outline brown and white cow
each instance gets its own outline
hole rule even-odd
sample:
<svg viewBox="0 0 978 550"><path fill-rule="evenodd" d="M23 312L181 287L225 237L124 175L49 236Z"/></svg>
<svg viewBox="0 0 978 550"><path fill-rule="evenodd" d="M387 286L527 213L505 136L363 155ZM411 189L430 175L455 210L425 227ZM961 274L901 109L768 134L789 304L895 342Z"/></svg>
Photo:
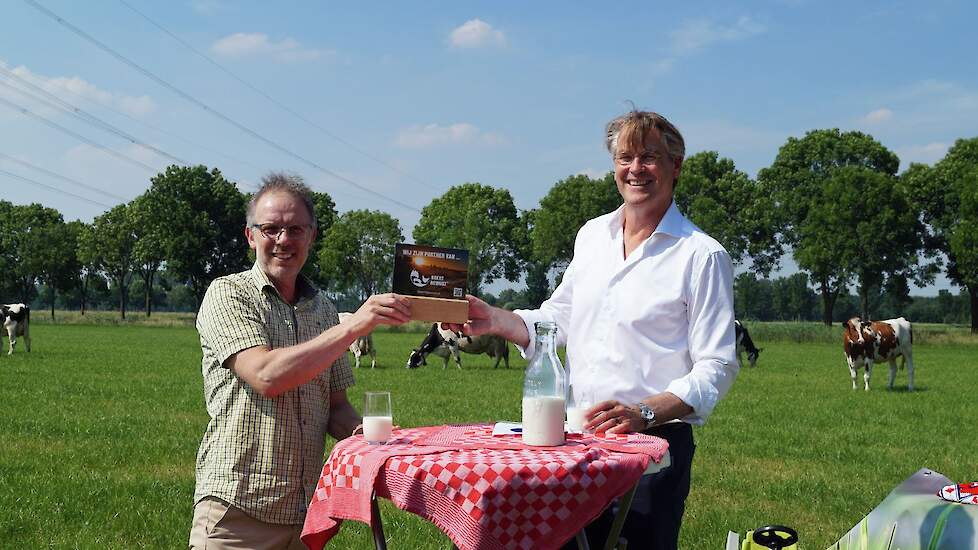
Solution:
<svg viewBox="0 0 978 550"><path fill-rule="evenodd" d="M356 368L360 368L361 357L368 354L371 358L371 368L375 368L376 364L376 356L377 354L373 340L372 333L357 338L349 345L349 350L354 356ZM353 313L347 312L339 312L339 322L342 323L352 317Z"/></svg>
<svg viewBox="0 0 978 550"><path fill-rule="evenodd" d="M16 304L5 304L0 307L0 320L2 322L9 339L9 348L8 355L12 354L15 346L17 337L22 336L24 340L26 351L30 352L31 348L31 341L29 331L30 309L26 304L20 303Z"/></svg>
<svg viewBox="0 0 978 550"><path fill-rule="evenodd" d="M868 391L873 362L888 361L890 365L889 389L893 388L897 368L896 357L902 357L901 367L906 366L908 374L908 390L914 391L914 368L912 356L912 324L902 317L883 321L863 321L858 317L854 317L842 323L844 329L843 338L845 357L850 371L853 389L857 388L856 382L857 370L861 361L864 368L864 390Z"/></svg>

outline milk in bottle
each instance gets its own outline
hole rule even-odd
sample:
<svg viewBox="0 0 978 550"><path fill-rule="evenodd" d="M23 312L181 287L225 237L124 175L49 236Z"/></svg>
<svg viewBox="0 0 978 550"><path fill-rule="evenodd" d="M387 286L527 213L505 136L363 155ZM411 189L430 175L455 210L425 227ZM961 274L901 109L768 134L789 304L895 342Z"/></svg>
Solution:
<svg viewBox="0 0 978 550"><path fill-rule="evenodd" d="M536 333L535 342L536 351L526 369L524 381L522 405L522 439L525 444L533 446L555 446L564 444L564 422L566 387L566 376L556 351L556 324L551 322L538 322L535 326Z"/></svg>

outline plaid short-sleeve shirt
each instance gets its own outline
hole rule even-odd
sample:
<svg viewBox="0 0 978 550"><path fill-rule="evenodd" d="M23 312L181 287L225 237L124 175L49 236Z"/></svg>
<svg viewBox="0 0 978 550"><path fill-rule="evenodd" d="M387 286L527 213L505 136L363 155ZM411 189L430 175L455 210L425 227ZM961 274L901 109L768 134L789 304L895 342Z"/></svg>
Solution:
<svg viewBox="0 0 978 550"><path fill-rule="evenodd" d="M241 351L256 346L280 348L306 342L339 322L336 307L301 275L298 287L300 298L295 306L286 303L256 263L251 270L215 279L208 289L196 319L203 354L202 365L204 399L210 419L197 454L195 503L208 495L221 498L261 521L280 524L301 524L322 468L331 392L345 389L355 383L346 353L312 380L274 398L264 397L223 364L228 358Z"/></svg>

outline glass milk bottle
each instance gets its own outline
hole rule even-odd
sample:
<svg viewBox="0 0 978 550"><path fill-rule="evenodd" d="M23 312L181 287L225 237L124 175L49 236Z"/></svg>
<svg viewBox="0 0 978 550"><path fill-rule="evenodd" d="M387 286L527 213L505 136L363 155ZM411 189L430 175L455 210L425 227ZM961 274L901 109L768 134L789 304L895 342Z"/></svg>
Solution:
<svg viewBox="0 0 978 550"><path fill-rule="evenodd" d="M556 324L551 322L536 322L535 353L528 365L525 373L522 404L522 439L525 444L533 446L555 446L564 444L564 424L566 385L566 376L556 351Z"/></svg>

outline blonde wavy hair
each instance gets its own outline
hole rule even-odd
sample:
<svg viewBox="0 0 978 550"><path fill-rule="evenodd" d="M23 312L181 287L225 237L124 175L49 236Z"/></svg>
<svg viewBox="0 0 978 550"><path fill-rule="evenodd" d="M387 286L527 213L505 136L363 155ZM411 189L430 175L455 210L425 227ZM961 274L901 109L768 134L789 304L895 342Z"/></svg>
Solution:
<svg viewBox="0 0 978 550"><path fill-rule="evenodd" d="M685 155L685 142L679 130L663 116L656 112L633 110L610 121L606 126L606 148L614 158L620 144L631 150L639 151L647 149L647 140L653 128L661 135L666 147L667 152L673 159L683 159Z"/></svg>

